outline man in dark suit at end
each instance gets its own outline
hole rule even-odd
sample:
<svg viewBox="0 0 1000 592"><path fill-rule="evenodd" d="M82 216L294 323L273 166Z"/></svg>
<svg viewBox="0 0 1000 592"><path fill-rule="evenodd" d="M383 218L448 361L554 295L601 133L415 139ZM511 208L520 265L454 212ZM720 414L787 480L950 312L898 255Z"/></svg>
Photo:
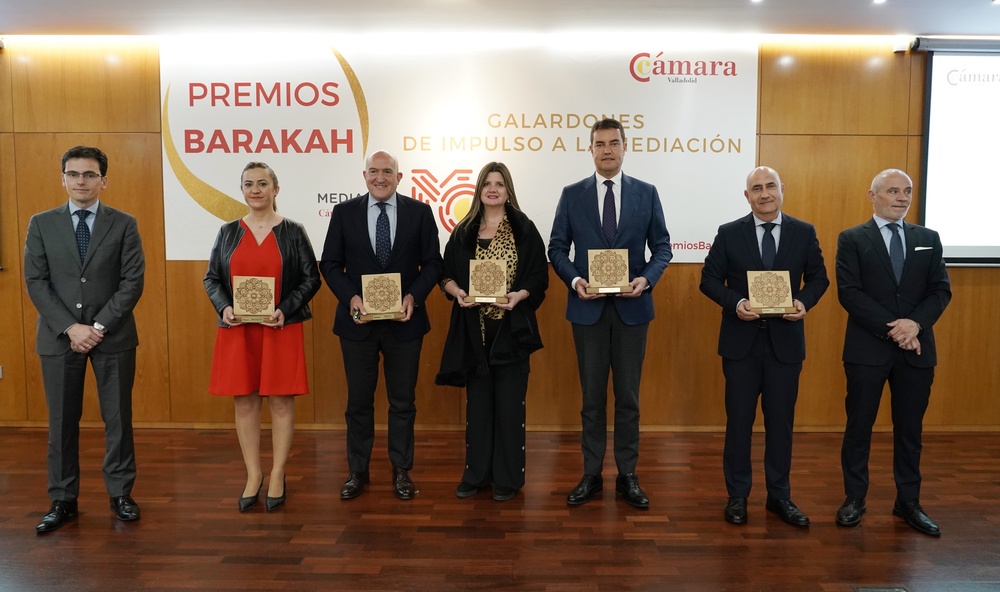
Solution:
<svg viewBox="0 0 1000 592"><path fill-rule="evenodd" d="M136 475L132 422L132 397L138 340L133 311L143 291L145 262L135 217L105 205L98 197L107 186L108 158L99 148L76 146L62 156L62 183L69 195L68 203L30 218L25 244L24 269L27 291L38 312L36 351L40 357L49 417L49 437L47 454L49 510L35 529L40 533L53 531L77 516L77 499L80 491L79 436L87 362L91 363L95 374L101 415L104 421L106 453L102 471L113 514L123 522L140 518L139 505L130 497Z"/></svg>
<svg viewBox="0 0 1000 592"><path fill-rule="evenodd" d="M348 391L346 418L349 474L340 494L342 499L351 499L360 495L369 481L369 463L374 440L374 394L378 380L379 356L383 359L389 409L388 426L389 455L395 496L402 500L413 499L416 490L408 472L412 469L414 453L415 392L423 336L431 329L424 304L425 298L438 282L442 266L437 228L431 208L425 204L397 193L396 189L402 177L396 159L385 151L376 151L367 158L364 176L369 193L334 206L320 264L322 275L338 300L333 331L339 336L344 360ZM362 274L400 273L402 286L402 320L363 321L359 316L366 313L362 296Z"/></svg>
<svg viewBox="0 0 1000 592"><path fill-rule="evenodd" d="M557 205L547 254L556 272L569 288L566 316L572 326L582 390L582 448L584 459L584 475L566 499L569 505L585 504L604 488L602 474L607 438L606 406L608 377L612 373L615 404L614 431L614 452L618 473L615 490L632 506L646 509L650 503L635 474L638 457L639 433L639 390L648 326L654 316L651 290L660 278L672 257L662 206L655 186L621 173L626 143L622 125L614 119L603 119L591 128L590 149L596 168L596 174L564 188ZM589 249L627 249L631 291L617 295L589 294L588 253ZM647 245L652 255L648 262L645 257ZM571 245L576 253L571 261L569 256Z"/></svg>
<svg viewBox="0 0 1000 592"><path fill-rule="evenodd" d="M701 291L722 307L718 352L721 357L725 379L726 436L723 455L723 467L728 497L723 516L729 524L747 523L747 501L752 485L751 447L752 431L759 397L763 408L766 435L764 460L767 497L765 508L794 526L809 526L809 518L790 500L790 478L794 413L802 364L805 357L804 317L817 303L829 286L825 265L814 226L781 212L784 187L777 172L768 167L758 167L749 174L744 194L751 208L751 214L721 226L706 258L700 286ZM747 270L788 270L795 312L764 319L750 308Z"/></svg>
<svg viewBox="0 0 1000 592"><path fill-rule="evenodd" d="M938 232L902 221L911 205L912 181L902 170L888 169L876 175L867 194L874 207L873 219L839 234L836 267L839 301L848 314L843 355L847 386L846 405L847 419L841 454L846 498L836 515L838 525L857 526L866 510L865 499L869 484L868 462L871 448L871 436L884 386L888 382L891 395L894 452L893 461L896 496L893 512L915 529L930 536L940 536L940 529L926 514L919 503L921 479L919 466L922 443L922 422L929 400L937 359L933 327L951 300L951 291Z"/></svg>

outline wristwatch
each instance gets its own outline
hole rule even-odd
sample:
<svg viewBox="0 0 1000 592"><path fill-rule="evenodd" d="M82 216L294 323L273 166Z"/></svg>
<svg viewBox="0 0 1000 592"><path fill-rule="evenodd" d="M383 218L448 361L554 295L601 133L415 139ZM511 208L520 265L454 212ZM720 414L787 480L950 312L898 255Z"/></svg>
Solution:
<svg viewBox="0 0 1000 592"><path fill-rule="evenodd" d="M95 329L103 334L107 334L108 330L107 327L104 326L98 322L94 321L93 326Z"/></svg>

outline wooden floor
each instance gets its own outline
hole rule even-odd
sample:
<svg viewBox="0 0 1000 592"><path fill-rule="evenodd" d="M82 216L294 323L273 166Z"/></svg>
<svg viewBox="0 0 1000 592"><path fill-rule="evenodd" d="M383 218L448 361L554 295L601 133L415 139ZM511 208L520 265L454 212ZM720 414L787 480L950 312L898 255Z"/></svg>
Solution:
<svg viewBox="0 0 1000 592"><path fill-rule="evenodd" d="M724 523L720 434L643 433L639 477L652 502L650 511L632 509L608 491L587 506L567 507L564 496L577 481L582 464L577 433L528 433L527 487L510 502L494 502L487 492L462 501L453 495L463 461L463 434L452 432L418 432L414 478L420 492L413 502L398 502L391 494L383 431L377 436L372 488L357 500L340 501L338 492L345 475L344 432L299 431L288 471L288 506L268 515L260 505L245 515L235 509L245 478L233 431L138 430L139 477L134 494L144 513L138 523L120 523L111 516L100 475L102 432L90 428L83 433L83 480L79 519L48 535L36 535L34 527L48 506L44 463L46 434L42 429L0 428L0 591L123 590L538 590L567 591L610 590L851 592L867 588L921 592L1000 591L1000 434L937 434L925 436L923 505L945 533L939 540L921 535L892 516L891 436L876 434L872 459L873 482L863 526L852 529L836 527L833 516L842 499L838 434L796 434L792 498L813 519L810 529L793 528L765 512L760 434L754 449L757 486L750 500L750 522L741 528ZM610 458L605 476L612 482L615 472Z"/></svg>

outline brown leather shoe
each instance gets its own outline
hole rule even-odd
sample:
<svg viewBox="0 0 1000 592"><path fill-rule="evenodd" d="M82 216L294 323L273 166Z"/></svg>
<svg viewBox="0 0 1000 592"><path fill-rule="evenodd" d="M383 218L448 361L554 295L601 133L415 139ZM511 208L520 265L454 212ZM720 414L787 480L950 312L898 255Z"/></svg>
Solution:
<svg viewBox="0 0 1000 592"><path fill-rule="evenodd" d="M70 520L76 518L78 506L76 501L65 501L57 500L52 503L48 513L44 515L41 521L36 527L36 533L42 533L50 532L57 529Z"/></svg>
<svg viewBox="0 0 1000 592"><path fill-rule="evenodd" d="M340 497L345 500L355 498L362 494L364 488L369 482L369 476L367 471L363 472L350 472L348 478L345 482L340 493Z"/></svg>
<svg viewBox="0 0 1000 592"><path fill-rule="evenodd" d="M415 488L413 483L408 474L407 470L393 466L392 472L393 476L394 495L401 500L412 500L415 495Z"/></svg>

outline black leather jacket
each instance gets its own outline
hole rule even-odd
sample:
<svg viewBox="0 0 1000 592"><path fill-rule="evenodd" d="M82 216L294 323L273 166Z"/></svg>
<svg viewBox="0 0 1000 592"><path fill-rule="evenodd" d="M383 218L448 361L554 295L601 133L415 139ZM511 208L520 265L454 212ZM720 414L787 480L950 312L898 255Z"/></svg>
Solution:
<svg viewBox="0 0 1000 592"><path fill-rule="evenodd" d="M282 262L282 274L277 308L285 314L285 325L300 322L312 318L308 303L320 288L321 281L313 248L303 225L286 218L273 229ZM232 254L246 231L239 219L225 224L221 227L210 255L208 269L204 278L204 283L208 295L219 315L218 326L229 327L221 320L222 311L233 303L232 288L230 278L230 262Z"/></svg>

